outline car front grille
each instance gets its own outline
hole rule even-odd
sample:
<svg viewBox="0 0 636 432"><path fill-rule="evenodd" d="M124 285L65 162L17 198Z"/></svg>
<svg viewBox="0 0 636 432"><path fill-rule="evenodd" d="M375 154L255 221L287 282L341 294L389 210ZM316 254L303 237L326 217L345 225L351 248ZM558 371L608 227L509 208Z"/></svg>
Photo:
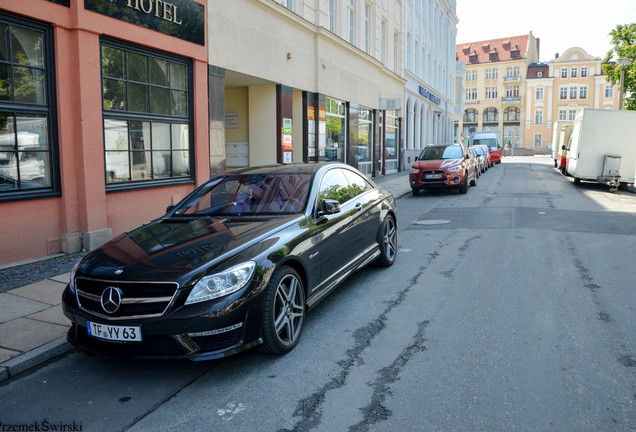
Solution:
<svg viewBox="0 0 636 432"><path fill-rule="evenodd" d="M430 170L422 171L419 179L420 183L425 183L440 182L447 181L447 177L445 171L441 169L436 170ZM427 178L427 176L434 176L438 178Z"/></svg>
<svg viewBox="0 0 636 432"><path fill-rule="evenodd" d="M76 278L77 299L81 309L101 317L113 319L150 318L161 316L165 311L174 297L179 285L173 282L132 282L112 281L84 278ZM121 299L119 307L113 312L107 312L102 304L102 296L109 288L113 288L121 292Z"/></svg>

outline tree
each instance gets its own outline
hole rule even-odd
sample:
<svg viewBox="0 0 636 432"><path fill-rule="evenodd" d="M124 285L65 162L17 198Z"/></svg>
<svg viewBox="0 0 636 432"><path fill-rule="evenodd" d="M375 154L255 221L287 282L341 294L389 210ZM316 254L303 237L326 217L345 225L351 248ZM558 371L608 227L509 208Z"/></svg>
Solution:
<svg viewBox="0 0 636 432"><path fill-rule="evenodd" d="M619 25L609 33L612 37L612 43L614 46L606 55L603 61L602 69L609 82L614 85L620 83L621 70L624 69L624 105L626 109L632 110L636 110L636 24ZM626 66L619 66L614 60L619 58L629 58L632 62Z"/></svg>

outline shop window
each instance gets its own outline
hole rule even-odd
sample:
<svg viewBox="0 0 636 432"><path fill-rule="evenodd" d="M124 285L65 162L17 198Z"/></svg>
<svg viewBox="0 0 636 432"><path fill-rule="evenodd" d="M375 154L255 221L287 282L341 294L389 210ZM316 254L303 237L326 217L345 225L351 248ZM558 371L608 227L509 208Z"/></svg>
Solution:
<svg viewBox="0 0 636 432"><path fill-rule="evenodd" d="M101 46L102 62L102 78L105 172L107 188L121 188L132 184L135 188L144 183L150 186L170 182L190 182L193 176L192 157L191 69L190 63L183 59L111 41L103 41Z"/></svg>
<svg viewBox="0 0 636 432"><path fill-rule="evenodd" d="M346 106L344 102L329 98L326 98L326 137L325 160L344 162L345 140L345 111Z"/></svg>
<svg viewBox="0 0 636 432"><path fill-rule="evenodd" d="M30 21L26 22L8 15L0 14L0 201L9 201L37 197L56 196L60 194L57 156L56 107L55 94L52 41L53 35L50 27Z"/></svg>
<svg viewBox="0 0 636 432"><path fill-rule="evenodd" d="M489 107L491 108L486 108L483 113L483 122L497 122L498 120L498 110L493 107Z"/></svg>

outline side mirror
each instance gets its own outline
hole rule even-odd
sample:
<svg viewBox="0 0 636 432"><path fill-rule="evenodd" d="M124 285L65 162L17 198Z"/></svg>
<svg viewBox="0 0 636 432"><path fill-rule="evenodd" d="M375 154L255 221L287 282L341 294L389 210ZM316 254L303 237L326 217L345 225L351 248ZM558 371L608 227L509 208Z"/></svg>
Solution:
<svg viewBox="0 0 636 432"><path fill-rule="evenodd" d="M320 204L320 206L319 211L323 213L324 214L336 214L340 212L341 211L340 204L337 200L328 199L324 199Z"/></svg>
<svg viewBox="0 0 636 432"><path fill-rule="evenodd" d="M175 206L176 205L169 205L168 207L167 205L166 212L166 213L170 212Z"/></svg>
<svg viewBox="0 0 636 432"><path fill-rule="evenodd" d="M566 146L564 145L562 145L561 149L564 150L566 150Z"/></svg>

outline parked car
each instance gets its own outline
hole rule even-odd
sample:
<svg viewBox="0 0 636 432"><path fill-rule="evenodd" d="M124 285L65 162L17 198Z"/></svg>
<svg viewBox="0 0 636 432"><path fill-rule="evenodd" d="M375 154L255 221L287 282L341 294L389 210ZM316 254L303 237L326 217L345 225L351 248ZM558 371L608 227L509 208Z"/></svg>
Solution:
<svg viewBox="0 0 636 432"><path fill-rule="evenodd" d="M486 145L481 144L483 145L475 145L475 147L477 147L481 148L486 161L486 171L493 165L490 154L489 147Z"/></svg>
<svg viewBox="0 0 636 432"><path fill-rule="evenodd" d="M480 173L484 173L486 171L487 167L487 162L482 148L478 146L471 146L475 151L477 155L478 166L479 168Z"/></svg>
<svg viewBox="0 0 636 432"><path fill-rule="evenodd" d="M473 146L469 146L468 149L472 156L473 156L474 160L473 162L476 168L477 178L479 178L481 174L481 171L479 167L479 156L477 151Z"/></svg>
<svg viewBox="0 0 636 432"><path fill-rule="evenodd" d="M442 145L433 145L425 147L413 165L410 170L409 179L413 195L418 195L420 190L424 189L445 188L457 188L461 194L467 193L469 184L476 187L477 175L477 168L471 153L463 144L446 144Z"/></svg>
<svg viewBox="0 0 636 432"><path fill-rule="evenodd" d="M353 168L341 163L287 165L239 169L213 178L195 190L161 217L119 236L86 256L75 265L63 295L63 311L73 324L67 335L70 342L88 351L106 355L134 358L182 358L201 360L225 357L259 345L267 352L282 354L293 349L300 339L306 313L351 274L372 262L385 267L394 264L397 252L397 223L394 196Z"/></svg>
<svg viewBox="0 0 636 432"><path fill-rule="evenodd" d="M501 146L497 144L490 144L488 147L492 163L492 167L493 165L501 163L502 153L503 155L503 150Z"/></svg>

